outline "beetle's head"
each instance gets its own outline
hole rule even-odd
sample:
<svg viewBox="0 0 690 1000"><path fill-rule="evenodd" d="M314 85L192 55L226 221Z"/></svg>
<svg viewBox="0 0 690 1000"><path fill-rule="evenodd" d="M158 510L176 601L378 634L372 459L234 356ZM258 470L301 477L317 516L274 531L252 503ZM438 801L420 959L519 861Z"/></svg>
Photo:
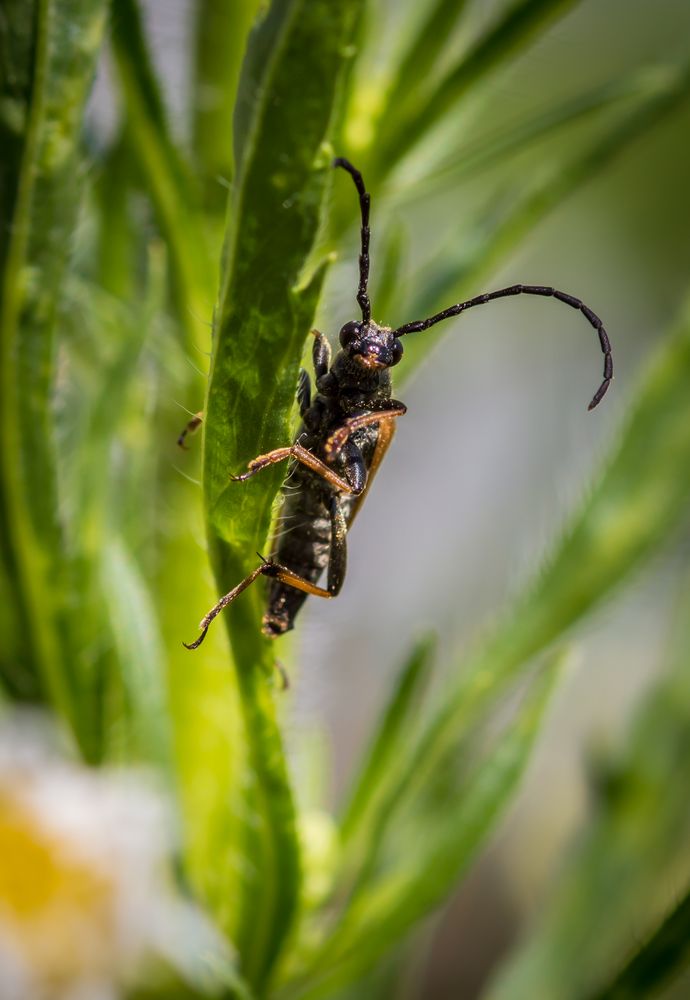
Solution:
<svg viewBox="0 0 690 1000"><path fill-rule="evenodd" d="M379 326L372 321L365 322L351 321L342 326L339 336L340 344L349 357L366 369L375 370L393 367L401 360L403 353L403 346L390 328Z"/></svg>

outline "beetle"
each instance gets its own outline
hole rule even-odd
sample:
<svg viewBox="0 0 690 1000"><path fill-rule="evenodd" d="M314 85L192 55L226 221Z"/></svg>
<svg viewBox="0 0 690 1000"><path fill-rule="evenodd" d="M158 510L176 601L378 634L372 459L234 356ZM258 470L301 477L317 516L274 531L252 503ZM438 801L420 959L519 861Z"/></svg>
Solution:
<svg viewBox="0 0 690 1000"><path fill-rule="evenodd" d="M316 394L312 393L311 377L302 368L296 393L302 423L292 444L255 457L244 472L230 478L243 483L273 463L289 460L282 510L291 529L275 536L270 554L250 574L213 606L200 622L201 635L194 642L183 645L192 650L201 644L213 619L261 576L269 577L268 602L261 629L267 636L278 637L293 628L297 614L308 595L331 599L339 594L345 577L348 532L393 437L397 419L407 411L404 404L392 397L390 370L403 356L402 336L426 330L469 309L499 299L522 294L551 297L581 312L597 333L604 358L603 380L589 404L590 411L601 402L614 376L610 341L601 319L578 298L549 286L516 284L457 303L424 320L413 321L394 329L374 322L368 293L370 228L370 198L360 172L346 159L338 156L332 165L349 173L358 193L361 217L358 291L356 297L363 318L346 322L339 332L340 349L332 360L329 342L321 332L314 330L313 361ZM183 446L185 434L198 426L201 418L197 413L179 439ZM326 587L317 585L323 570L327 570Z"/></svg>

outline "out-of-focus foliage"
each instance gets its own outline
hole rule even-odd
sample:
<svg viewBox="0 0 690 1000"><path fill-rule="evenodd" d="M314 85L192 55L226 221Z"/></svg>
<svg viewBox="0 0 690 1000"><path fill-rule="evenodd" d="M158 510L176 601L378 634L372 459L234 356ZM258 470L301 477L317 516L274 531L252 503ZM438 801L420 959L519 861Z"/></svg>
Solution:
<svg viewBox="0 0 690 1000"><path fill-rule="evenodd" d="M690 61L646 66L544 105L510 126L472 136L462 112L485 97L498 76L531 51L579 0L512 0L478 22L470 4L441 0L393 20L380 55L376 23L391 10L373 0L274 0L268 3L198 2L187 49L192 70L187 128L172 127L138 0L8 0L0 18L0 266L1 270L0 661L3 701L36 703L57 714L87 763L149 764L176 802L181 828L180 881L226 937L237 960L224 995L321 998L353 990L444 900L485 843L525 770L573 627L621 586L679 529L690 497L690 327L685 313L639 385L621 435L539 576L528 583L433 695L431 639L410 651L340 816L299 812L277 716L286 705L268 642L261 637L259 584L223 615L195 656L181 648L194 620L252 569L267 542L282 472L276 468L238 488L228 478L254 456L289 440L298 368L334 248L357 222L351 184L331 185L333 151L354 158L377 197L397 207L381 226L375 302L382 318L402 322L441 308L495 266L544 215L676 111L690 94ZM497 977L488 997L645 997L690 958L678 929L687 926L687 908L654 891L659 878L676 877L686 892L688 746L687 634L683 633L672 673L655 688L620 756L597 773L597 814L535 931ZM448 230L431 244L402 221L466 184L479 185L464 241ZM112 137L101 145L81 127L95 68L102 48L109 49L121 114ZM206 392L200 459L172 453L185 417L170 401L196 406ZM429 345L412 339L403 365L408 377ZM204 983L180 983L174 995L197 996ZM150 982L140 995L171 995ZM630 941L647 941L633 958Z"/></svg>

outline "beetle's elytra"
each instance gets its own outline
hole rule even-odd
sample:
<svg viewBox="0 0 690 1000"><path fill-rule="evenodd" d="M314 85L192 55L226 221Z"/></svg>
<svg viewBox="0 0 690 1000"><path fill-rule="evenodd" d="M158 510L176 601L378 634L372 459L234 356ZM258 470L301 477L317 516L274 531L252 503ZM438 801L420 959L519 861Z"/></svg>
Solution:
<svg viewBox="0 0 690 1000"><path fill-rule="evenodd" d="M372 321L368 292L370 199L360 172L342 157L333 162L350 174L358 191L361 214L358 299L362 320L348 321L339 332L340 349L333 359L327 338L314 330L314 387L306 370L301 370L297 396L302 423L292 444L252 459L246 472L230 478L242 483L269 465L288 459L290 490L285 492L281 512L290 529L275 536L271 554L206 614L200 623L201 635L186 647L193 650L201 644L213 619L261 575L269 578L268 604L263 620L263 633L274 638L293 628L297 613L309 594L330 599L339 593L346 573L346 535L393 437L397 419L407 411L405 405L392 397L390 369L400 361L403 353L402 337L428 328L465 310L500 298L525 294L554 298L580 311L597 333L604 358L604 378L588 406L591 410L601 402L614 375L610 342L600 318L578 298L547 286L518 284L480 295L452 306L428 318L392 329ZM197 414L179 440L199 424L201 417ZM323 570L327 570L326 588L317 585Z"/></svg>

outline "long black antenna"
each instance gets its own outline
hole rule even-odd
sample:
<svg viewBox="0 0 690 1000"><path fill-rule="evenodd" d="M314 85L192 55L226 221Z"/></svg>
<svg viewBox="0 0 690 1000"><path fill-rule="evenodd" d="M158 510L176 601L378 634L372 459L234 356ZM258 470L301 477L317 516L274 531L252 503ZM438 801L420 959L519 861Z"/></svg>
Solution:
<svg viewBox="0 0 690 1000"><path fill-rule="evenodd" d="M361 250L359 258L359 285L356 298L362 312L363 321L368 322L371 318L371 306L367 289L370 263L369 256L370 232L369 226L370 196L366 190L361 173L345 158L339 157L333 161L333 166L345 169L352 177L358 192L361 212Z"/></svg>
<svg viewBox="0 0 690 1000"><path fill-rule="evenodd" d="M600 403L606 393L613 378L613 365L610 341L601 319L586 305L575 297L549 286L538 286L517 284L492 292L483 294L461 303L452 306L424 320L407 323L393 332L396 337L409 333L423 331L444 320L457 315L472 307L484 304L499 298L524 294L552 297L580 311L598 333L601 349L604 356L604 378L587 408L591 411Z"/></svg>

